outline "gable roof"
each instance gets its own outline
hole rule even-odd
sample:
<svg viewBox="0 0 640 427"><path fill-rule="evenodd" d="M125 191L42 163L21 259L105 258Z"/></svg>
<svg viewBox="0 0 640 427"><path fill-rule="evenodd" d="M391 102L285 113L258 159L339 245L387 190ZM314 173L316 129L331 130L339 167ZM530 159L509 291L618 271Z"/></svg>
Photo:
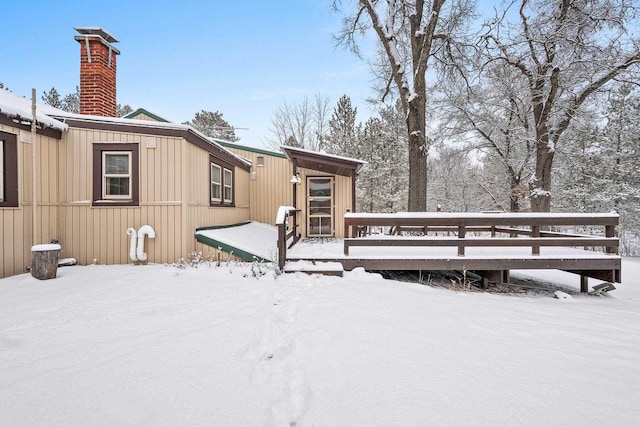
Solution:
<svg viewBox="0 0 640 427"><path fill-rule="evenodd" d="M295 162L296 166L346 176L350 176L359 172L367 163L366 161L334 155L327 154L290 146L281 146L281 148L289 159Z"/></svg>
<svg viewBox="0 0 640 427"><path fill-rule="evenodd" d="M158 122L170 123L171 121L151 112L150 111L143 108L138 108L138 109L122 117L128 119L133 119L137 116L141 114L142 114L149 117Z"/></svg>

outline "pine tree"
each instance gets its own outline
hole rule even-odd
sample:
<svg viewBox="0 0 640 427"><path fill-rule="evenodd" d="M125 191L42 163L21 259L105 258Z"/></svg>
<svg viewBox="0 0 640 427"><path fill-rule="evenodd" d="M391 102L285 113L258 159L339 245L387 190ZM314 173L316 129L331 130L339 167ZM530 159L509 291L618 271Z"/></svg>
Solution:
<svg viewBox="0 0 640 427"><path fill-rule="evenodd" d="M41 98L44 103L51 106L68 112L75 113L79 113L80 97L80 93L79 88L77 85L75 92L68 94L61 98L59 92L53 87L48 91L43 93Z"/></svg>
<svg viewBox="0 0 640 427"><path fill-rule="evenodd" d="M338 102L329 121L329 133L325 141L324 149L329 153L347 156L353 156L356 150L356 122L357 108L352 107L351 100L347 95L343 95Z"/></svg>
<svg viewBox="0 0 640 427"><path fill-rule="evenodd" d="M55 108L62 109L62 101L59 92L53 86L48 92L44 92L41 98L44 103Z"/></svg>
<svg viewBox="0 0 640 427"><path fill-rule="evenodd" d="M202 110L196 113L193 119L184 123L197 129L206 135L213 138L217 138L233 142L240 140L235 134L235 128L228 123L223 117L223 114L217 111L214 112Z"/></svg>
<svg viewBox="0 0 640 427"><path fill-rule="evenodd" d="M404 160L407 154L406 130L403 120L404 115L399 104L383 106L379 112L380 117L372 117L363 125L355 126L356 142L347 145L348 153L337 153L346 154L367 161L367 166L360 173L358 177L357 194L357 207L359 211L374 212L398 212L407 210L408 167Z"/></svg>
<svg viewBox="0 0 640 427"><path fill-rule="evenodd" d="M65 111L73 113L80 113L80 91L79 86L75 86L75 92L65 95L62 101L62 105L60 108Z"/></svg>

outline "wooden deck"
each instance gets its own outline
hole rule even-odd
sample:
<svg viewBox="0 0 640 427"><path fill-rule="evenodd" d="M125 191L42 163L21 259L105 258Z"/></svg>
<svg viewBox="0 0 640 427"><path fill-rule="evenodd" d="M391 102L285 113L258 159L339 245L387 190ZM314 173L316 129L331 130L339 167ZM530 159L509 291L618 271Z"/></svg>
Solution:
<svg viewBox="0 0 640 427"><path fill-rule="evenodd" d="M303 239L299 241L292 237L289 249L284 248L284 261L340 262L346 271L360 266L367 270L461 270L474 271L492 282L507 282L511 269L556 269L579 274L582 292L587 292L587 279L591 277L609 282L621 282L621 257L617 254L618 240L615 236L615 228L620 218L615 214L459 214L427 213L405 214L347 214L345 216L345 239ZM586 228L591 234L584 234Z"/></svg>

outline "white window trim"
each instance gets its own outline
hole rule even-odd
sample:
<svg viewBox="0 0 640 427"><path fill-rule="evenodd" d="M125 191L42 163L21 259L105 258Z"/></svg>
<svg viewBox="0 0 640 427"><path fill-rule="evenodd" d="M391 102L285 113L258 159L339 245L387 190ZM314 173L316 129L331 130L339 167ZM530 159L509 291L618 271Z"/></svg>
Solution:
<svg viewBox="0 0 640 427"><path fill-rule="evenodd" d="M222 167L210 161L210 169L211 167L210 176L210 181L211 179L210 186L211 184L210 192L211 192L210 196L212 202L220 202L223 195L223 189L222 185L223 177ZM219 189L219 193L221 197L215 198L213 197L213 193L212 189L215 184ZM214 167L218 172L219 181L217 182L214 181L214 171L213 173Z"/></svg>
<svg viewBox="0 0 640 427"><path fill-rule="evenodd" d="M133 179L132 172L132 161L133 153L130 151L102 151L102 198L106 200L131 200L133 196L132 193L132 183ZM128 174L106 174L106 159L107 155L123 155L123 154L128 156ZM107 178L129 178L129 187L127 195L107 195Z"/></svg>
<svg viewBox="0 0 640 427"><path fill-rule="evenodd" d="M4 173L4 140L0 140L0 201L4 201L4 184L5 180Z"/></svg>
<svg viewBox="0 0 640 427"><path fill-rule="evenodd" d="M224 202L227 203L232 203L233 201L233 173L230 169L224 168L223 176L224 192L222 196L224 197ZM226 196L226 191L227 187L230 191L231 197L227 199ZM228 183L226 177L226 176L228 172L228 174L230 178Z"/></svg>

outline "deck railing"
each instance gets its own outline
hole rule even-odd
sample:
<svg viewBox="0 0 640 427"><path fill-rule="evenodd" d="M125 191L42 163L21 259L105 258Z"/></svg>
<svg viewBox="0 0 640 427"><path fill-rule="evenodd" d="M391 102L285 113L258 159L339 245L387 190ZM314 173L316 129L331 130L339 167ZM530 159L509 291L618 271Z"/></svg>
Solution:
<svg viewBox="0 0 640 427"><path fill-rule="evenodd" d="M278 266L281 271L286 263L286 255L287 249L294 245L297 241L299 237L297 234L297 215L300 210L289 206L280 206L276 218L276 225L278 229L278 240L277 244L278 252ZM289 240L291 240L291 244L289 246Z"/></svg>
<svg viewBox="0 0 640 427"><path fill-rule="evenodd" d="M619 216L614 213L602 214L556 213L407 213L387 214L345 213L344 246L344 254L348 256L350 247L387 247L392 246L429 247L458 247L458 256L464 256L466 247L514 247L518 246L531 247L531 255L539 255L541 246L570 247L602 247L606 253L617 253L619 241L615 236L615 228L619 222ZM602 236L567 233L547 230L551 227L567 227L588 226L603 229ZM375 229L386 229L390 235L379 238L370 232ZM437 236L446 232L448 236ZM406 237L405 233L413 234Z"/></svg>

